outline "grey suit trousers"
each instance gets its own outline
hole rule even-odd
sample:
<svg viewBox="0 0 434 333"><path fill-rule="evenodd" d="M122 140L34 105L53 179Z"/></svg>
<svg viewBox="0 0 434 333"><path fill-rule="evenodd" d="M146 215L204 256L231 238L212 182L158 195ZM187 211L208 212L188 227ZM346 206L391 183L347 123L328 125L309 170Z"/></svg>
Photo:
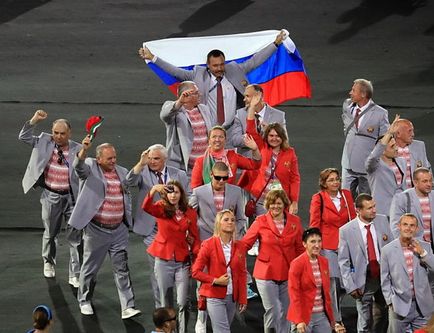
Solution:
<svg viewBox="0 0 434 333"><path fill-rule="evenodd" d="M44 231L42 241L42 256L45 262L55 265L56 263L56 253L59 233L61 228L63 220L67 223L72 212L73 206L70 194L62 195L43 189L40 199L42 210L42 219L44 227ZM80 244L80 235L79 238L76 242L72 242L68 239L69 250L70 254L69 267L69 277L78 277L80 272L80 264L78 247Z"/></svg>
<svg viewBox="0 0 434 333"><path fill-rule="evenodd" d="M332 331L330 322L325 313L326 312L320 312L318 313L312 313L310 322L307 325L306 329L306 333L331 333ZM291 332L293 333L297 333L297 329L295 324L292 324L292 327Z"/></svg>
<svg viewBox="0 0 434 333"><path fill-rule="evenodd" d="M108 253L111 260L114 278L118 292L122 311L128 308L134 308L134 295L129 273L127 248L128 246L128 228L123 222L116 230L111 230L100 227L91 222L84 228L83 239L84 244L83 259L83 264L81 269L79 278L80 286L78 290L77 297L80 305L88 304L91 302L98 272L103 263L105 258Z"/></svg>
<svg viewBox="0 0 434 333"><path fill-rule="evenodd" d="M365 193L370 194L371 192L367 178L367 174L358 173L351 170L343 168L342 171L342 188L346 189L351 191L353 198L356 198L358 194Z"/></svg>
<svg viewBox="0 0 434 333"><path fill-rule="evenodd" d="M364 293L361 299L356 299L356 306L358 314L357 329L357 333L386 333L388 326L387 306L381 289L380 280L367 278Z"/></svg>
<svg viewBox="0 0 434 333"><path fill-rule="evenodd" d="M236 308L236 304L233 300L232 295L226 295L225 299L213 298L207 298L207 310L210 317L213 332L226 333L231 333L230 327L235 314Z"/></svg>
<svg viewBox="0 0 434 333"><path fill-rule="evenodd" d="M173 260L168 261L157 257L155 259L155 268L154 268L160 294L160 302L162 307L173 306L170 301L171 299L169 292L175 285L176 289L176 297L178 309L179 333L185 333L187 329L188 317L188 309L187 300L189 292L190 280L190 263L177 262Z"/></svg>
<svg viewBox="0 0 434 333"><path fill-rule="evenodd" d="M150 269L150 273L149 276L153 293L155 308L157 308L161 307L160 296L160 294L157 281L155 275L154 269L155 265L155 258L150 254L146 252L148 263ZM151 234L143 237L143 242L144 244L146 249L149 247L155 238L157 231L157 229L156 224Z"/></svg>
<svg viewBox="0 0 434 333"><path fill-rule="evenodd" d="M288 282L286 281L279 283L269 280L264 280L256 279L256 284L265 310L264 319L264 332L269 332L271 328L274 328L276 333L288 333L289 327L289 323L286 318L289 305L288 290Z"/></svg>
<svg viewBox="0 0 434 333"><path fill-rule="evenodd" d="M389 329L388 333L406 333L411 328L411 332L422 327L426 325L430 317L424 317L420 312L417 306L417 302L413 300L411 305L410 310L406 317L398 316L392 309L392 307L389 307Z"/></svg>

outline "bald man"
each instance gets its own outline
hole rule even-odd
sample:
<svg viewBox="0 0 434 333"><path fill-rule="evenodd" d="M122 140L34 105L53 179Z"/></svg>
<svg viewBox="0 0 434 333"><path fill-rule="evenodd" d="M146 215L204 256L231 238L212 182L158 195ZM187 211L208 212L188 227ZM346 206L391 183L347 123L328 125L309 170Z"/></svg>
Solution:
<svg viewBox="0 0 434 333"><path fill-rule="evenodd" d="M42 241L43 273L46 278L55 278L55 272L57 245L57 240L63 221L68 222L78 193L78 178L73 171L72 164L75 156L82 146L78 143L71 140L71 127L69 121L65 119L58 119L53 122L51 133L42 132L37 136L33 134L35 126L48 118L48 113L43 110L37 110L31 119L25 123L19 134L19 140L31 146L32 152L22 182L24 193L28 193L31 188L42 187L42 191L40 200L42 207L42 218L44 229ZM79 285L78 278L80 270L79 256L77 247L81 243L79 234L77 243L69 242L70 250L69 273L69 283L77 289Z"/></svg>

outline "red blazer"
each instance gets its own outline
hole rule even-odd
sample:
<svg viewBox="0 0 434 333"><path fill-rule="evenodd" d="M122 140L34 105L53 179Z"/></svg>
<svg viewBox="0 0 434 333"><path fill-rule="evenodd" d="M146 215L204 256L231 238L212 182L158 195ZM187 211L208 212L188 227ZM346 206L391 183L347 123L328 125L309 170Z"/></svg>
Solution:
<svg viewBox="0 0 434 333"><path fill-rule="evenodd" d="M311 264L306 251L304 253L295 259L293 261L289 270L288 279L288 291L290 302L287 317L288 320L296 324L303 322L308 325L310 321L316 292L316 287ZM318 256L318 261L320 269L322 282L322 293L324 305L324 311L329 320L332 327L334 327L334 319L331 305L330 290L330 281L328 259L322 256Z"/></svg>
<svg viewBox="0 0 434 333"><path fill-rule="evenodd" d="M261 165L261 161L248 158L238 154L232 150L227 151L227 158L229 162L232 173L233 176L228 179L228 184L234 184L236 179L236 173L237 169L241 169L250 170L258 169ZM197 158L197 159L192 170L191 181L191 187L192 189L199 186L204 184L202 176L204 155Z"/></svg>
<svg viewBox="0 0 434 333"><path fill-rule="evenodd" d="M191 249L195 257L199 251L200 241L197 224L197 214L195 210L189 207L185 213L184 217L178 222L175 217L171 218L165 216L163 202L160 200L153 204L153 198L148 194L145 198L142 207L146 212L155 217L158 229L157 234L153 242L148 248L147 252L153 256L166 260L170 260L174 259L179 262L185 262L189 261L189 246L186 240L186 234L187 230L194 239Z"/></svg>
<svg viewBox="0 0 434 333"><path fill-rule="evenodd" d="M299 217L286 212L287 223L281 235L271 217L270 213L258 216L248 230L246 234L241 241L244 245L246 250L251 248L258 238L260 242L259 251L254 267L253 276L258 279L269 280L286 281L288 277L288 270L293 259L305 251L302 242L302 225Z"/></svg>
<svg viewBox="0 0 434 333"><path fill-rule="evenodd" d="M199 290L199 294L203 296L224 299L226 296L227 286L212 285L213 279L219 277L227 272L226 263L220 239L219 237L214 236L202 242L198 256L192 268L192 277L202 283ZM246 260L244 248L238 241L233 241L230 265L232 276L233 294L233 300L241 304L247 304L247 279ZM207 268L207 273L203 272L205 267Z"/></svg>
<svg viewBox="0 0 434 333"><path fill-rule="evenodd" d="M330 196L325 190L317 193L312 196L310 207L310 227L316 227L320 229L322 234L322 245L324 249L334 250L338 250L339 234L339 228L356 217L356 213L352 196L350 191L342 189L341 205L340 211L338 212ZM348 203L348 209L343 197L344 195Z"/></svg>
<svg viewBox="0 0 434 333"><path fill-rule="evenodd" d="M244 188L257 198L261 193L268 179L265 173L271 160L272 150L261 136L257 133L254 120L247 120L247 133L253 137L261 152L262 158L261 166L259 170L249 171L245 171L241 177L238 184L239 186ZM298 166L298 160L294 148L290 148L284 151L282 150L279 152L275 168L275 176L280 182L284 191L286 192L291 202L293 201L298 202L300 189L300 176Z"/></svg>

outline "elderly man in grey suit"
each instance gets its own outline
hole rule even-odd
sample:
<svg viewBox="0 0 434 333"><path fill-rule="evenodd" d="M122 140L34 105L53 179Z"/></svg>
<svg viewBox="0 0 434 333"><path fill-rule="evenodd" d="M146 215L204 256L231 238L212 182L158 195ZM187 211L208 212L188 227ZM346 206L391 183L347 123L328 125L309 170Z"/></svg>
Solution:
<svg viewBox="0 0 434 333"><path fill-rule="evenodd" d="M416 237L422 239L427 242L433 247L434 223L434 193L432 190L433 185L432 182L433 178L429 169L423 167L416 169L413 173L414 187L407 190L394 196L391 204L390 213L390 221L392 232L396 238L399 234L398 224L400 217L406 213L410 213L416 216L418 223L418 227L416 233ZM429 279L432 292L434 296L434 272L429 272Z"/></svg>
<svg viewBox="0 0 434 333"><path fill-rule="evenodd" d="M366 162L366 169L372 196L377 203L377 213L389 216L391 202L394 195L403 191L406 189L406 163L404 159L398 156L396 143L393 137L394 133L393 130L395 122L389 128L386 133L377 144L369 156ZM398 115L396 119L400 119Z"/></svg>
<svg viewBox="0 0 434 333"><path fill-rule="evenodd" d="M407 188L413 187L413 174L416 169L422 167L430 169L431 167L426 154L425 142L418 140L414 140L414 127L410 120L404 119L399 119L395 125L394 136L398 150L398 156L404 158L406 161L406 178Z"/></svg>
<svg viewBox="0 0 434 333"><path fill-rule="evenodd" d="M389 126L388 113L385 109L374 103L372 99L373 91L373 87L370 81L363 79L356 79L349 94L350 98L344 101L342 117L344 129L345 142L342 155L342 187L351 191L354 198L360 193L370 193L369 185L366 174L365 164L366 160L373 149L378 138L386 133Z"/></svg>
<svg viewBox="0 0 434 333"><path fill-rule="evenodd" d="M389 307L389 333L403 333L413 331L426 325L434 310L434 301L429 287L428 278L428 271L434 271L434 256L429 243L415 239L418 227L417 217L412 214L404 214L400 219L398 224L399 234L399 238L384 246L381 256L381 284L382 290L385 300Z"/></svg>
<svg viewBox="0 0 434 333"><path fill-rule="evenodd" d="M143 241L146 248L153 242L157 232L157 226L154 217L145 212L141 207L145 197L154 185L159 184L165 184L171 180L178 180L182 185L188 194L190 191L189 182L186 173L182 170L166 165L168 154L167 150L162 144L154 144L141 153L139 162L130 170L126 177L126 184L131 187L138 187L139 191L137 195L137 202L135 210L133 231L137 234L143 236ZM148 260L150 271L150 279L154 298L155 308L161 307L159 290L154 272L155 260L153 256L147 253Z"/></svg>
<svg viewBox="0 0 434 333"><path fill-rule="evenodd" d="M172 65L154 55L146 48L141 48L138 53L143 59L151 61L161 68L181 81L188 80L194 81L198 87L204 103L217 115L217 123L227 129L232 126L235 116L235 112L237 108L242 107L242 96L246 87L249 83L246 74L260 65L272 55L285 38L285 34L282 30L277 36L275 41L246 61L242 63L238 63L234 61L225 64L225 56L223 52L219 50L213 50L208 53L207 58L207 66L196 66L191 70L185 70Z"/></svg>
<svg viewBox="0 0 434 333"><path fill-rule="evenodd" d="M42 240L43 273L46 278L55 278L57 240L63 220L68 221L72 211L75 199L78 193L78 177L73 171L72 164L74 157L81 147L77 142L70 140L71 134L71 125L66 119L58 119L53 122L51 134L43 132L38 136L33 135L35 126L47 118L49 114L42 110L37 110L31 119L25 123L19 134L19 140L32 146L32 152L22 183L24 193L28 193L30 189L39 186L43 188L40 200L42 208L42 219L44 227L44 232ZM69 272L69 283L76 288L79 286L78 278L80 270L79 253L77 248L80 243L80 237L78 233L76 242L69 242L70 251Z"/></svg>
<svg viewBox="0 0 434 333"><path fill-rule="evenodd" d="M214 232L214 226L215 218L218 212L224 209L229 209L234 212L236 219L236 235L237 239L241 238L245 231L247 221L244 212L244 201L241 188L227 183L229 176L229 167L223 162L216 162L213 166L211 172L212 179L210 183L194 188L189 203L192 207L196 209L198 214L198 223L200 240L203 241L213 236ZM195 329L196 333L206 333L206 328L207 312L199 310Z"/></svg>
<svg viewBox="0 0 434 333"><path fill-rule="evenodd" d="M216 123L216 119L215 112L212 112L205 104L199 104L199 91L195 83L191 81L183 81L178 88L178 99L175 101L166 101L163 105L159 116L166 126L166 146L168 150L169 158L167 162L169 165L185 171L190 176L196 159L204 153L208 146L208 132Z"/></svg>
<svg viewBox="0 0 434 333"><path fill-rule="evenodd" d="M342 278L342 283L347 292L356 300L356 305L358 314L357 329L357 333L366 332L386 332L387 328L387 310L380 286L380 258L383 246L392 241L393 237L386 216L376 214L376 204L372 197L368 194L360 194L355 201L357 213L357 217L340 228L339 235L338 262Z"/></svg>
<svg viewBox="0 0 434 333"><path fill-rule="evenodd" d="M89 135L82 140L82 148L76 156L73 165L81 181L81 190L69 222L72 227L79 230L83 230L83 264L81 268L79 280L80 284L77 295L81 313L85 315L93 315L94 313L91 302L98 272L108 252L111 260L113 273L116 284L121 305L121 319L127 319L142 313L134 307L134 295L128 265L128 230L132 223L131 210L131 195L125 179L129 170L117 165L116 149L109 143L100 144L96 149L96 158L86 158L91 145L91 140Z"/></svg>
<svg viewBox="0 0 434 333"><path fill-rule="evenodd" d="M227 147L238 147L237 151L238 153L247 157L251 157L250 150L244 145L243 136L246 132L246 127L247 111L250 106L250 102L255 95L260 97L259 103L255 107L255 116L258 133L263 134L263 131L266 126L271 123L279 123L286 129L285 113L277 109L271 107L263 101L263 90L261 86L256 84L252 84L247 86L244 93L244 99L245 107L241 108L236 111L236 115L233 126L228 131L228 139Z"/></svg>

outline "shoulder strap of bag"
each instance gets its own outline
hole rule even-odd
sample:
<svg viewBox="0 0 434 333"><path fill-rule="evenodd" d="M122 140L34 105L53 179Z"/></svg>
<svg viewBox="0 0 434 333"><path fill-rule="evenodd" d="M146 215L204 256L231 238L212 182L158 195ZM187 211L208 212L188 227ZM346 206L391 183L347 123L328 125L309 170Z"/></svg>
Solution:
<svg viewBox="0 0 434 333"><path fill-rule="evenodd" d="M345 130L345 137L347 136L350 130L359 119L368 111L376 104L371 103L367 108L356 117L355 117Z"/></svg>

